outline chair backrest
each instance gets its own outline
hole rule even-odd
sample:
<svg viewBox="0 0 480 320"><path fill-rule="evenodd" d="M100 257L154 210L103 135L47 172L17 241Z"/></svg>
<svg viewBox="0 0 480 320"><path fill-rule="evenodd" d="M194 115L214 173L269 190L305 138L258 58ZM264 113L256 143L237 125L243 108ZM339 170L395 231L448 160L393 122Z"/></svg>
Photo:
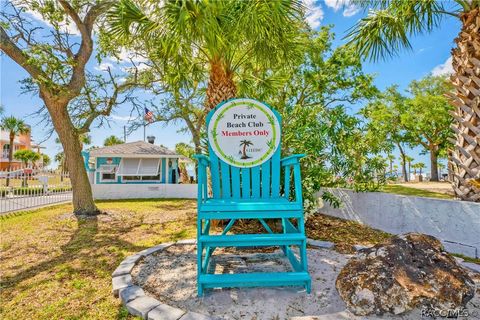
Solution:
<svg viewBox="0 0 480 320"><path fill-rule="evenodd" d="M210 163L213 199L251 199L280 198L280 183L281 169L280 165L281 151L281 130L280 132L280 143L278 147L270 158L261 164L253 167L239 167L231 165L217 156L212 147L209 140L208 146ZM211 120L216 110L220 108L230 100L221 103L207 115L206 123L208 128ZM277 119L279 124L281 124L281 118L280 114L268 106Z"/></svg>

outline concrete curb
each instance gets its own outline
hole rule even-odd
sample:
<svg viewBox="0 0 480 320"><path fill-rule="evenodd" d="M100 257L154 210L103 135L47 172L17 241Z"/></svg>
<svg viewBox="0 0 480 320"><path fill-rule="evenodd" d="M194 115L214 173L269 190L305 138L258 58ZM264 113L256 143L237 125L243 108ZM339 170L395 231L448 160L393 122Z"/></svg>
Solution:
<svg viewBox="0 0 480 320"><path fill-rule="evenodd" d="M131 271L139 260L154 253L159 252L173 245L195 245L197 240L190 239L186 240L181 240L174 243L164 243L141 251L124 259L115 270L112 274L112 292L115 297L119 297L130 314L141 317L146 320L214 320L210 316L180 309L163 303L149 296L147 296L142 288L133 284L132 280ZM327 241L316 240L307 238L307 244L314 248L330 249L334 249L334 243ZM460 265L472 271L480 272L480 266L472 263L464 262L463 259L457 259ZM360 250L368 247L361 245L354 245L356 251Z"/></svg>
<svg viewBox="0 0 480 320"><path fill-rule="evenodd" d="M130 314L140 317L146 320L214 320L211 317L201 314L180 309L163 303L149 296L147 296L142 288L133 284L132 279L131 272L138 261L145 257L154 253L159 252L173 245L195 245L197 240L190 239L186 240L181 240L174 243L164 243L141 251L124 259L115 270L112 274L112 292L115 297L119 297Z"/></svg>

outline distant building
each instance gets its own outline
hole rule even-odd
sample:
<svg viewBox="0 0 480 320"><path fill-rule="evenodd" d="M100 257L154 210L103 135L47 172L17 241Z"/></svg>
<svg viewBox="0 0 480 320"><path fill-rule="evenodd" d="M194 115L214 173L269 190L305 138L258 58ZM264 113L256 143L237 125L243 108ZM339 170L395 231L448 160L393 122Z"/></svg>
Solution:
<svg viewBox="0 0 480 320"><path fill-rule="evenodd" d="M143 198L159 198L163 197L176 198L192 198L196 196L196 184L180 185L180 173L178 167L179 161L188 161L183 156L179 155L165 147L142 141L132 142L94 149L83 153L93 192L95 198L100 199Z"/></svg>
<svg viewBox="0 0 480 320"><path fill-rule="evenodd" d="M41 148L44 148L39 145L35 144L32 140L30 132L28 133L15 136L13 146L13 151L14 153L19 150L25 150L23 149L32 150L39 153ZM0 148L1 152L0 163L0 170L5 170L8 168L10 145L10 137L9 132L4 130L0 130ZM14 170L19 169L23 167L23 163L20 161L12 158L11 169Z"/></svg>

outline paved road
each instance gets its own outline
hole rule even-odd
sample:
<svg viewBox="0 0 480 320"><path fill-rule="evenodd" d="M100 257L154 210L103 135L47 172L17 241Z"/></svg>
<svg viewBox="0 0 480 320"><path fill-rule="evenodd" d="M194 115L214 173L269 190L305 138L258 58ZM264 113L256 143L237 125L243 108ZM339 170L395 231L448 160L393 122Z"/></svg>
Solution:
<svg viewBox="0 0 480 320"><path fill-rule="evenodd" d="M47 205L57 203L71 201L72 197L72 192L67 192L63 193L51 195L46 195L25 197L17 196L18 197L4 198L0 198L0 215L10 212L36 207L46 206Z"/></svg>

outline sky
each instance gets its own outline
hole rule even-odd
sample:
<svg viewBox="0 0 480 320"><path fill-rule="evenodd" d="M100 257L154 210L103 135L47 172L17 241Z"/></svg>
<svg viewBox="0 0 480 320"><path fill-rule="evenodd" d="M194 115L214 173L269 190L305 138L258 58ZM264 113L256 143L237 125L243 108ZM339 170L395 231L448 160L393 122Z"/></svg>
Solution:
<svg viewBox="0 0 480 320"><path fill-rule="evenodd" d="M382 90L393 84L398 84L401 91L406 89L411 80L417 80L431 73L436 75L445 74L452 71L450 51L454 46L454 40L460 29L460 22L452 17L445 17L439 28L429 34L421 35L411 38L412 50L401 52L398 57L394 57L387 60L373 63L368 61L363 62L365 72L375 75L375 85ZM44 124L38 124L39 118L31 115L43 105L42 100L37 96L22 94L19 81L27 77L27 73L13 61L9 58L2 54L0 58L0 101L5 110L5 115L13 115L23 119L32 126L32 135L35 142L41 142L45 148L44 152L52 157L62 149L54 141L55 135L44 141L47 136L47 131ZM334 46L338 46L344 43L343 39L347 30L357 22L365 13L354 6L348 4L348 0L326 0L322 1L304 0L307 9L307 21L312 28L316 29L326 25L331 25L336 37L334 41ZM112 134L123 138L123 128L127 123L131 106L125 104L117 109L110 117L110 126L102 128L91 128L92 145L101 146L104 139ZM190 134L178 132L182 125L181 123L167 126L157 123L147 127L147 135L156 135L156 143L162 144L171 149L179 142L190 142ZM109 65L119 69L122 65L122 61L112 60L106 60L99 66L93 57L88 65L89 70L100 72ZM428 155L420 155L420 148L407 151L409 155L415 158L415 162L424 162L429 167ZM127 136L127 142L143 140L143 129L139 129ZM39 15L33 13L28 16L36 24L46 26ZM349 111L353 113L358 111L359 106L350 106ZM65 26L74 33L78 31L70 26ZM126 54L121 58L126 59Z"/></svg>

